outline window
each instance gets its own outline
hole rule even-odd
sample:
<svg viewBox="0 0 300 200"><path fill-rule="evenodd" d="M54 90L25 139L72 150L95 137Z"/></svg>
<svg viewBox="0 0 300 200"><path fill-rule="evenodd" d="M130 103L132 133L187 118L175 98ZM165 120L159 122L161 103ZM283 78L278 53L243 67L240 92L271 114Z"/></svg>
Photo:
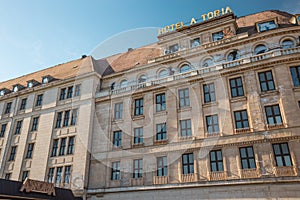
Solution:
<svg viewBox="0 0 300 200"><path fill-rule="evenodd" d="M112 162L111 180L120 180L120 163L119 161L117 162Z"/></svg>
<svg viewBox="0 0 300 200"><path fill-rule="evenodd" d="M299 87L300 85L300 66L296 66L298 67L291 67L290 70L294 86L297 87Z"/></svg>
<svg viewBox="0 0 300 200"><path fill-rule="evenodd" d="M237 50L233 50L235 51L230 52L227 57L227 61L233 61L239 59L240 59L240 55L238 51Z"/></svg>
<svg viewBox="0 0 300 200"><path fill-rule="evenodd" d="M181 89L178 91L179 95L179 106L180 108L185 107L186 107L190 106L189 93L189 89L187 88L183 89Z"/></svg>
<svg viewBox="0 0 300 200"><path fill-rule="evenodd" d="M162 94L157 94L156 97L156 112L165 111L166 109L166 100L165 93L160 93Z"/></svg>
<svg viewBox="0 0 300 200"><path fill-rule="evenodd" d="M275 90L275 86L273 78L272 71L264 71L266 72L262 72L258 73L260 84L261 90L262 92Z"/></svg>
<svg viewBox="0 0 300 200"><path fill-rule="evenodd" d="M280 144L273 144L273 149L276 162L276 166L290 166L294 165L292 163L290 154L288 144L286 143L282 143Z"/></svg>
<svg viewBox="0 0 300 200"><path fill-rule="evenodd" d="M270 106L265 106L265 109L267 120L268 125L281 125L282 123L281 113L280 110L279 105L274 105Z"/></svg>
<svg viewBox="0 0 300 200"><path fill-rule="evenodd" d="M173 53L178 51L179 49L179 45L178 44L174 44L174 45L169 46L169 53Z"/></svg>
<svg viewBox="0 0 300 200"><path fill-rule="evenodd" d="M191 70L191 67L188 65L184 65L180 67L180 73L182 73L187 72Z"/></svg>
<svg viewBox="0 0 300 200"><path fill-rule="evenodd" d="M276 24L275 20L273 20L271 21L264 22L258 23L257 22L257 27L259 32L262 32L270 30L275 29L277 28L277 24Z"/></svg>
<svg viewBox="0 0 300 200"><path fill-rule="evenodd" d="M22 176L22 181L24 181L28 176L29 175L29 171L23 171Z"/></svg>
<svg viewBox="0 0 300 200"><path fill-rule="evenodd" d="M54 173L54 169L56 168L49 168L48 175L48 183L53 183Z"/></svg>
<svg viewBox="0 0 300 200"><path fill-rule="evenodd" d="M189 119L185 120L180 120L180 129L181 137L187 137L192 136L191 121L192 120Z"/></svg>
<svg viewBox="0 0 300 200"><path fill-rule="evenodd" d="M43 77L42 79L42 83L45 84L49 82L49 78L47 77Z"/></svg>
<svg viewBox="0 0 300 200"><path fill-rule="evenodd" d="M73 136L74 137L69 137L68 146L67 151L67 155L73 154L74 153L74 149L75 137Z"/></svg>
<svg viewBox="0 0 300 200"><path fill-rule="evenodd" d="M20 110L24 110L26 108L27 98L21 100Z"/></svg>
<svg viewBox="0 0 300 200"><path fill-rule="evenodd" d="M68 87L67 94L67 99L74 97L73 96L73 86L69 86L71 87Z"/></svg>
<svg viewBox="0 0 300 200"><path fill-rule="evenodd" d="M67 138L62 138L61 140L59 152L59 156L61 156L65 155L66 142Z"/></svg>
<svg viewBox="0 0 300 200"><path fill-rule="evenodd" d="M55 184L56 183L57 184L61 183L62 179L62 173L63 167L57 167L56 176Z"/></svg>
<svg viewBox="0 0 300 200"><path fill-rule="evenodd" d="M216 100L215 90L214 83L209 83L211 84L205 84L203 85L204 97L204 103L215 102Z"/></svg>
<svg viewBox="0 0 300 200"><path fill-rule="evenodd" d="M39 117L34 117L33 120L32 124L31 131L36 131L38 127Z"/></svg>
<svg viewBox="0 0 300 200"><path fill-rule="evenodd" d="M138 83L143 83L147 81L147 76L145 75L141 75L138 79Z"/></svg>
<svg viewBox="0 0 300 200"><path fill-rule="evenodd" d="M143 98L139 98L141 99L136 99L134 102L134 114L135 116L142 115L143 115L143 110L144 112L143 107Z"/></svg>
<svg viewBox="0 0 300 200"><path fill-rule="evenodd" d="M53 157L57 156L58 145L59 139L54 139L53 142L52 150L51 155L51 157Z"/></svg>
<svg viewBox="0 0 300 200"><path fill-rule="evenodd" d="M193 153L189 153L187 154L183 154L182 157L182 174L193 174L194 172L194 158Z"/></svg>
<svg viewBox="0 0 300 200"><path fill-rule="evenodd" d="M138 159L133 161L133 167L134 165L133 170L133 178L142 178L143 176L143 161L142 159Z"/></svg>
<svg viewBox="0 0 300 200"><path fill-rule="evenodd" d="M65 111L64 116L63 127L65 127L69 125L70 114L70 110L66 110L68 111Z"/></svg>
<svg viewBox="0 0 300 200"><path fill-rule="evenodd" d="M206 116L206 120L207 130L208 134L219 133L218 117L218 115L213 115L209 116Z"/></svg>
<svg viewBox="0 0 300 200"><path fill-rule="evenodd" d="M288 40L284 40L282 43L282 47L283 49L294 48L295 46L294 42L292 40L286 39Z"/></svg>
<svg viewBox="0 0 300 200"><path fill-rule="evenodd" d="M60 96L59 100L64 100L66 97L66 88L62 88L60 91Z"/></svg>
<svg viewBox="0 0 300 200"><path fill-rule="evenodd" d="M15 159L16 152L17 150L17 146L12 146L11 148L10 157L9 155L9 160L7 161L14 161Z"/></svg>
<svg viewBox="0 0 300 200"><path fill-rule="evenodd" d="M70 183L71 173L71 166L66 166L65 168L64 179L64 183Z"/></svg>
<svg viewBox="0 0 300 200"><path fill-rule="evenodd" d="M201 44L200 39L201 38L196 38L190 41L190 47L193 48L199 46Z"/></svg>
<svg viewBox="0 0 300 200"><path fill-rule="evenodd" d="M113 146L117 147L121 147L122 143L122 131L116 131L114 132L113 133Z"/></svg>
<svg viewBox="0 0 300 200"><path fill-rule="evenodd" d="M29 143L28 146L26 155L26 159L31 158L32 158L32 155L34 147L34 143Z"/></svg>
<svg viewBox="0 0 300 200"><path fill-rule="evenodd" d="M143 128L141 127L137 128L134 128L134 144L142 144L143 142Z"/></svg>
<svg viewBox="0 0 300 200"><path fill-rule="evenodd" d="M11 174L12 173L6 173L5 176L5 180L10 180Z"/></svg>
<svg viewBox="0 0 300 200"><path fill-rule="evenodd" d="M210 158L211 172L224 171L223 166L223 162L222 151L220 150L212 150L214 151L210 151Z"/></svg>
<svg viewBox="0 0 300 200"><path fill-rule="evenodd" d="M165 156L163 157L161 157L157 158L157 176L168 176L168 170L167 157Z"/></svg>
<svg viewBox="0 0 300 200"><path fill-rule="evenodd" d="M57 128L61 127L62 118L63 114L63 112L58 112L57 115L55 128Z"/></svg>
<svg viewBox="0 0 300 200"><path fill-rule="evenodd" d="M81 85L76 85L75 87L75 91L74 96L80 96L81 92Z"/></svg>
<svg viewBox="0 0 300 200"><path fill-rule="evenodd" d="M298 106L300 109L300 101L298 101Z"/></svg>
<svg viewBox="0 0 300 200"><path fill-rule="evenodd" d="M116 103L115 105L114 114L114 118L115 120L122 119L123 107L123 103Z"/></svg>
<svg viewBox="0 0 300 200"><path fill-rule="evenodd" d="M12 102L8 102L6 105L6 106L4 114L9 114L11 111Z"/></svg>
<svg viewBox="0 0 300 200"><path fill-rule="evenodd" d="M264 45L259 45L255 47L254 52L255 55L261 54L267 52L267 47Z"/></svg>
<svg viewBox="0 0 300 200"><path fill-rule="evenodd" d="M215 41L222 40L224 37L223 31L220 31L212 34L213 41Z"/></svg>
<svg viewBox="0 0 300 200"><path fill-rule="evenodd" d="M123 88L127 87L127 80L122 80L120 84L120 87Z"/></svg>
<svg viewBox="0 0 300 200"><path fill-rule="evenodd" d="M203 63L202 67L205 68L211 66L215 65L214 64L213 60L211 59L206 59Z"/></svg>
<svg viewBox="0 0 300 200"><path fill-rule="evenodd" d="M7 125L8 124L2 124L1 127L0 138L4 137Z"/></svg>
<svg viewBox="0 0 300 200"><path fill-rule="evenodd" d="M78 109L73 109L75 110L72 110L71 122L70 126L71 124L71 126L76 125L78 114Z"/></svg>
<svg viewBox="0 0 300 200"><path fill-rule="evenodd" d="M243 110L239 111L236 111L234 112L235 122L236 129L240 129L249 128L249 124L248 119L247 110Z"/></svg>
<svg viewBox="0 0 300 200"><path fill-rule="evenodd" d="M157 124L156 127L156 140L159 141L166 140L167 138L167 136L166 123L161 123L163 124Z"/></svg>
<svg viewBox="0 0 300 200"><path fill-rule="evenodd" d="M242 169L252 169L256 168L255 159L254 154L253 147L242 147L238 150L240 150L240 154L241 160Z"/></svg>
<svg viewBox="0 0 300 200"><path fill-rule="evenodd" d="M37 97L35 106L41 106L43 101L43 94L39 94Z"/></svg>
<svg viewBox="0 0 300 200"><path fill-rule="evenodd" d="M242 96L244 96L243 86L242 79L241 77L237 77L237 78L230 79L229 82L230 82L231 96L232 98Z"/></svg>
<svg viewBox="0 0 300 200"><path fill-rule="evenodd" d="M169 74L168 70L164 69L160 71L158 75L160 77L158 78L163 78L169 75Z"/></svg>

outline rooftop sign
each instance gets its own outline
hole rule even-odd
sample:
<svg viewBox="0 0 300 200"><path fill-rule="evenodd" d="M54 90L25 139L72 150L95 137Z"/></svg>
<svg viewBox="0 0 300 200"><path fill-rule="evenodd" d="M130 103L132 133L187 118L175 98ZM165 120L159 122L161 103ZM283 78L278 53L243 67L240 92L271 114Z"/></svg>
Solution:
<svg viewBox="0 0 300 200"><path fill-rule="evenodd" d="M158 33L159 35L171 32L185 27L190 26L194 24L201 22L199 21L198 21L194 18L192 18L189 23L179 22L175 24L173 24L166 26L163 28L159 29ZM221 8L221 10L217 10L210 12L209 12L206 14L202 14L201 17L202 21L206 21L214 18L217 17L224 15L228 13L230 13L233 11L230 9L231 8L227 6L226 8Z"/></svg>
<svg viewBox="0 0 300 200"><path fill-rule="evenodd" d="M27 192L31 192L31 191L39 193L45 193L50 196L52 196L50 195L56 196L54 184L53 183L49 183L35 180L33 180L26 178L20 190L20 192L23 192L25 190Z"/></svg>

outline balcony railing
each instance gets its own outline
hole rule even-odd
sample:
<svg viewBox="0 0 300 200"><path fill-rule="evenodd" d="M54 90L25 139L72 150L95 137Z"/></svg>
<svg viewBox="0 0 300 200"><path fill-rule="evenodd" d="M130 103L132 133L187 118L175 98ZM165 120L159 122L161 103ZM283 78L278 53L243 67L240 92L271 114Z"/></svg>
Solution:
<svg viewBox="0 0 300 200"><path fill-rule="evenodd" d="M153 179L153 184L157 185L158 184L167 184L169 180L167 179L169 179L168 176L154 176Z"/></svg>
<svg viewBox="0 0 300 200"><path fill-rule="evenodd" d="M211 181L216 181L225 180L227 179L227 175L225 171L220 171L222 172L210 172L210 177L209 177Z"/></svg>
<svg viewBox="0 0 300 200"><path fill-rule="evenodd" d="M300 53L300 47L294 47L296 48L282 49L278 49L268 52L253 56L240 59L228 62L218 63L213 66L203 68L199 68L183 73L171 75L163 78L158 78L153 77L153 79L146 82L140 83L134 83L129 86L121 88L116 88L113 90L108 89L100 91L96 95L97 98L106 96L111 95L115 95L127 92L133 92L136 90L152 86L164 84L172 81L181 80L190 77L207 74L222 69L230 68L238 66L252 62L256 62L276 57L293 54ZM157 61L168 59L182 55L186 54L186 50L183 51L174 53L175 54L166 55L155 59L150 62L159 62ZM200 48L196 47L192 50L195 51Z"/></svg>
<svg viewBox="0 0 300 200"><path fill-rule="evenodd" d="M196 182L197 180L196 175L194 174L181 174L181 182L184 182L182 183L187 182Z"/></svg>
<svg viewBox="0 0 300 200"><path fill-rule="evenodd" d="M275 176L281 177L282 176L297 176L297 168L293 166L283 166L277 167L279 166L275 167L274 166L274 170Z"/></svg>
<svg viewBox="0 0 300 200"><path fill-rule="evenodd" d="M254 169L242 169L240 172L241 178L247 179L252 178L259 178L261 175L260 171L256 168Z"/></svg>

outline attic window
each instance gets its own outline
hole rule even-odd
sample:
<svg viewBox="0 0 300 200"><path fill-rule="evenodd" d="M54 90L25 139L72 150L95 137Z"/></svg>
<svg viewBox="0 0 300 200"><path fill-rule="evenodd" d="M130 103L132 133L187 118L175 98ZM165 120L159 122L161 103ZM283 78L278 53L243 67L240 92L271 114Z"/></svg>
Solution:
<svg viewBox="0 0 300 200"><path fill-rule="evenodd" d="M5 95L5 91L3 90L0 91L0 96L4 96Z"/></svg>
<svg viewBox="0 0 300 200"><path fill-rule="evenodd" d="M215 41L222 40L224 37L223 31L220 31L212 34L213 41Z"/></svg>
<svg viewBox="0 0 300 200"><path fill-rule="evenodd" d="M196 47L200 45L200 38L196 38L190 41L190 47L192 48Z"/></svg>
<svg viewBox="0 0 300 200"><path fill-rule="evenodd" d="M42 79L42 83L45 84L49 82L49 78L48 77L45 77Z"/></svg>
<svg viewBox="0 0 300 200"><path fill-rule="evenodd" d="M175 44L169 47L169 53L173 53L178 51L179 49L179 45L177 44Z"/></svg>
<svg viewBox="0 0 300 200"><path fill-rule="evenodd" d="M13 92L18 92L19 90L19 86L14 86L13 88Z"/></svg>
<svg viewBox="0 0 300 200"><path fill-rule="evenodd" d="M28 82L27 85L28 88L32 88L33 86L33 82Z"/></svg>
<svg viewBox="0 0 300 200"><path fill-rule="evenodd" d="M259 22L256 24L257 30L258 32L262 32L270 30L275 29L278 27L277 22L277 20L275 19L267 21Z"/></svg>

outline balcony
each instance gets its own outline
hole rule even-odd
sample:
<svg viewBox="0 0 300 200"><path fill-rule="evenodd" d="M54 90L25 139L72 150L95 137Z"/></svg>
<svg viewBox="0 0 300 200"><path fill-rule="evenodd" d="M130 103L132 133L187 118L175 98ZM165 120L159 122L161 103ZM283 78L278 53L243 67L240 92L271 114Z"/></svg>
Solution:
<svg viewBox="0 0 300 200"><path fill-rule="evenodd" d="M297 176L298 172L297 173L297 168L293 166L283 166L277 167L279 166L275 167L274 166L274 170L275 176L279 177L284 176Z"/></svg>
<svg viewBox="0 0 300 200"><path fill-rule="evenodd" d="M268 124L267 126L267 130L272 130L277 129L286 128L286 125L284 124Z"/></svg>
<svg viewBox="0 0 300 200"><path fill-rule="evenodd" d="M197 181L197 178L195 174L181 174L180 180L182 183L195 182Z"/></svg>
<svg viewBox="0 0 300 200"><path fill-rule="evenodd" d="M221 171L219 172L210 172L209 177L210 181L215 181L226 180L227 178L227 173L225 171Z"/></svg>
<svg viewBox="0 0 300 200"><path fill-rule="evenodd" d="M153 179L153 184L155 185L164 184L168 184L169 181L168 178L169 180L168 176L154 176Z"/></svg>
<svg viewBox="0 0 300 200"><path fill-rule="evenodd" d="M246 179L254 178L258 178L262 176L261 175L260 171L256 168L252 169L242 169L240 172L240 174L241 178Z"/></svg>

